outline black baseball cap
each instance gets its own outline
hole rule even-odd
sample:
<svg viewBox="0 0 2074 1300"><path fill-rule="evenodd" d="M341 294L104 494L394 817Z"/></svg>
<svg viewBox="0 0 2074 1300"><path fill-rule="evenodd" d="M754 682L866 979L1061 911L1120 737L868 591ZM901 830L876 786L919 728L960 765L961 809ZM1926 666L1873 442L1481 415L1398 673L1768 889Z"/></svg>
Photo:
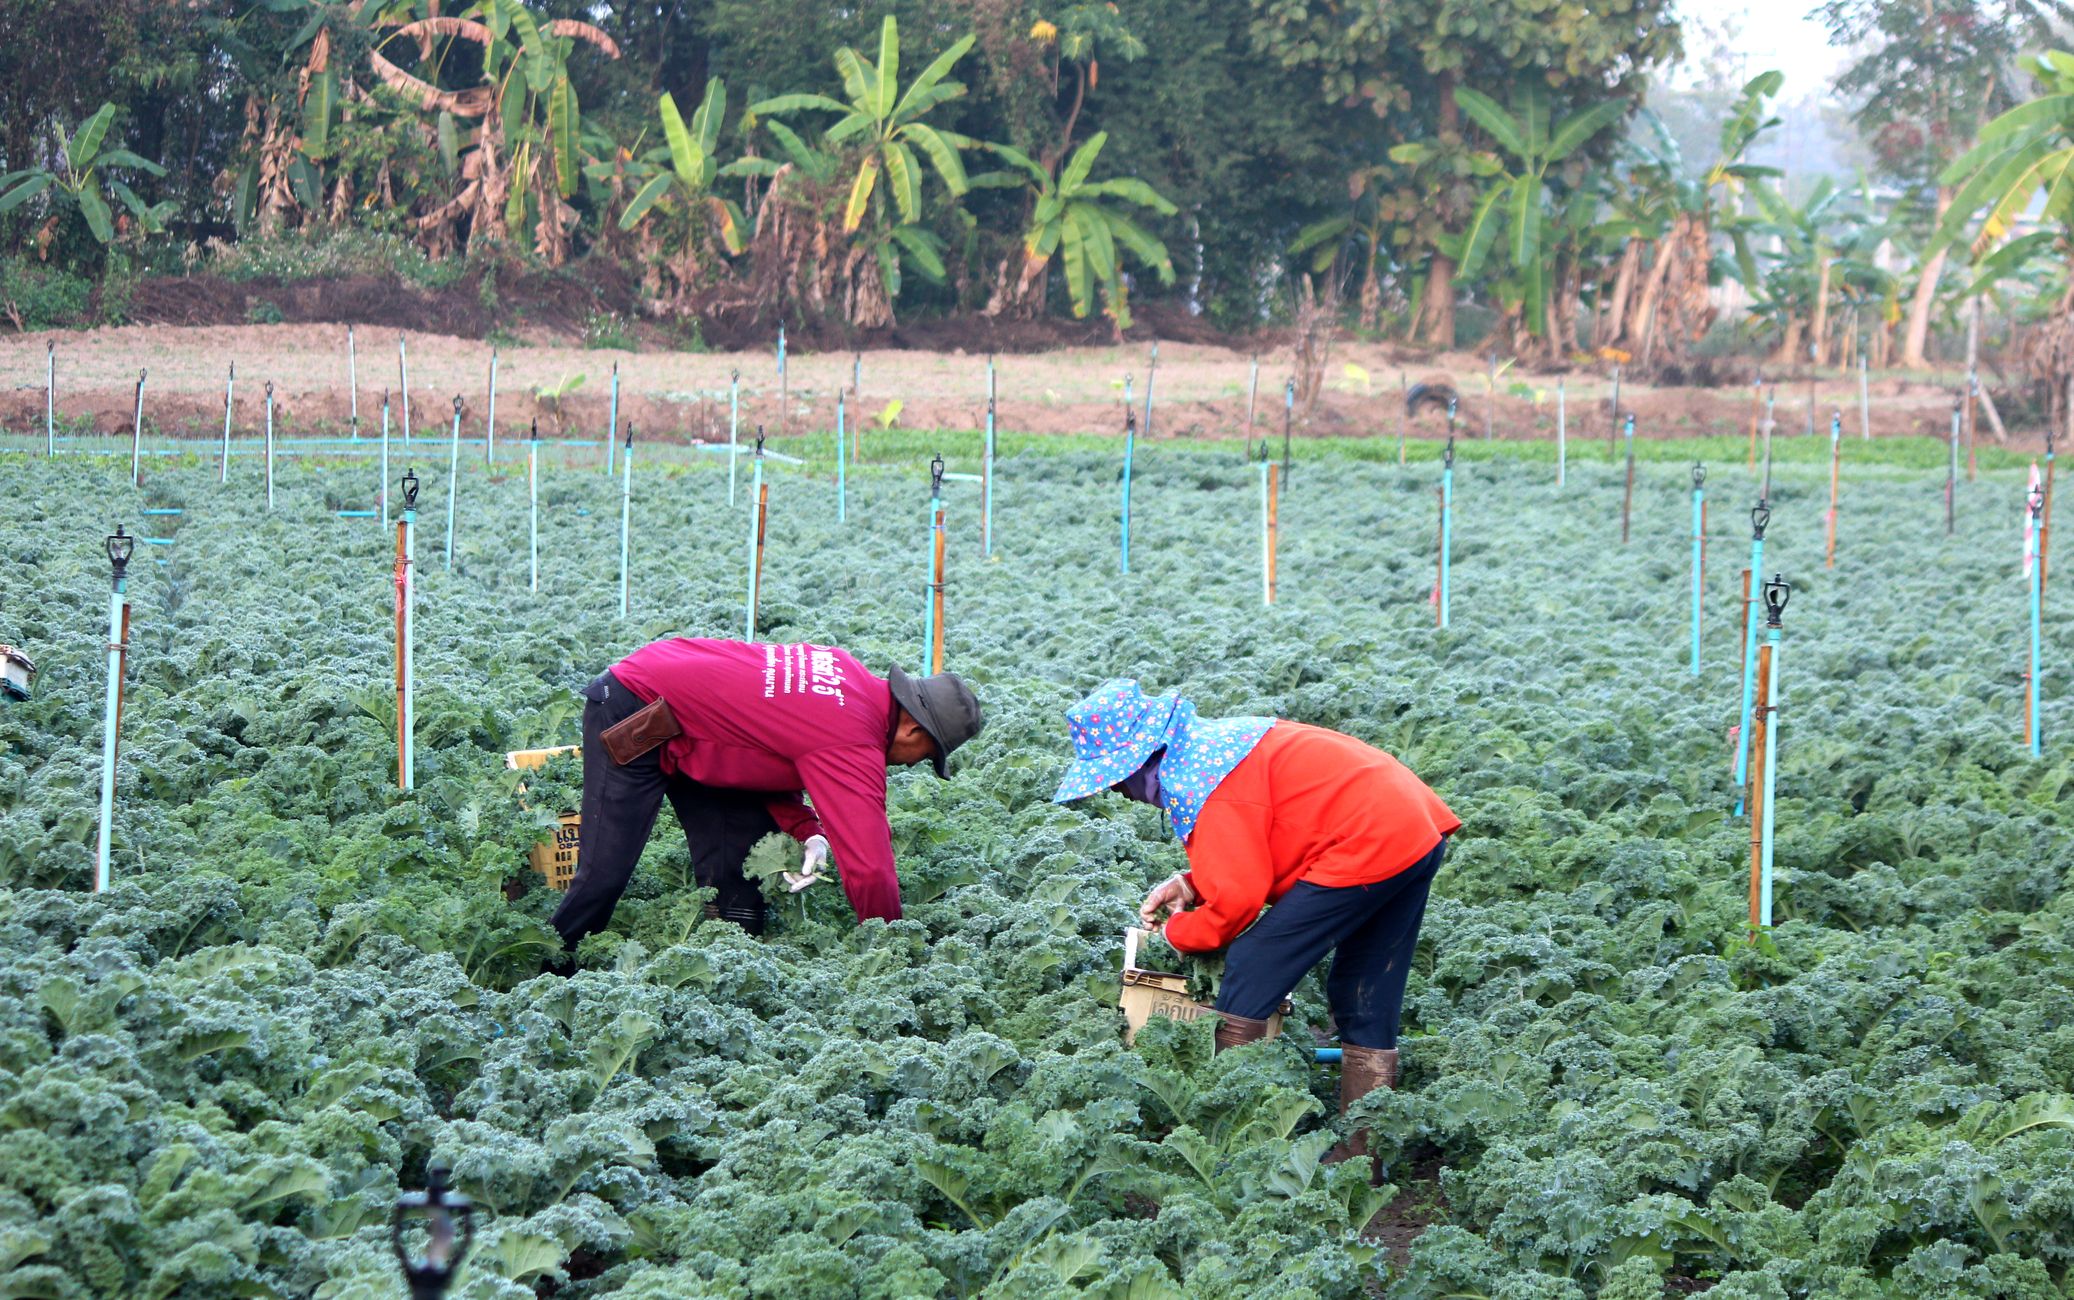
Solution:
<svg viewBox="0 0 2074 1300"><path fill-rule="evenodd" d="M895 666L888 671L887 682L892 697L936 743L937 753L931 761L939 778L946 778L948 759L952 752L983 729L984 719L980 703L970 688L953 672L915 678Z"/></svg>

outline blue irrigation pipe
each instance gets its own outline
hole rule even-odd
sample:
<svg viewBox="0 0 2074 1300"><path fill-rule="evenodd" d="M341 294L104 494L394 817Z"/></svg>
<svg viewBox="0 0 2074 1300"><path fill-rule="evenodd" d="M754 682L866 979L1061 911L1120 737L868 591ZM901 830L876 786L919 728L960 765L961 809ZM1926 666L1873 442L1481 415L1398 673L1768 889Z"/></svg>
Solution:
<svg viewBox="0 0 2074 1300"><path fill-rule="evenodd" d="M1130 571L1131 488L1136 430L1135 411L1126 408L1126 441L1122 475L1121 504L1121 534L1120 573L1127 575Z"/></svg>
<svg viewBox="0 0 2074 1300"><path fill-rule="evenodd" d="M618 436L619 374L619 363L615 361L612 366L611 377L610 409L606 447L607 454L604 469L608 476L614 471L614 454Z"/></svg>
<svg viewBox="0 0 2074 1300"><path fill-rule="evenodd" d="M493 346L490 362L488 399L488 412L485 430L485 458L486 466L492 466L494 462L496 423L495 419L497 386L498 350Z"/></svg>
<svg viewBox="0 0 2074 1300"><path fill-rule="evenodd" d="M529 590L538 593L538 454L539 442L536 418L531 425L531 436L529 448Z"/></svg>
<svg viewBox="0 0 2074 1300"><path fill-rule="evenodd" d="M1703 595L1705 510L1703 485L1706 477L1705 465L1695 463L1692 470L1692 543L1691 566L1691 639L1690 674L1696 677L1701 673L1701 636Z"/></svg>
<svg viewBox="0 0 2074 1300"><path fill-rule="evenodd" d="M184 514L184 509L175 507L155 507L142 509L140 513L145 516L179 516Z"/></svg>
<svg viewBox="0 0 2074 1300"><path fill-rule="evenodd" d="M728 502L730 509L735 505L738 450L739 402L739 371L730 371L730 416Z"/></svg>
<svg viewBox="0 0 2074 1300"><path fill-rule="evenodd" d="M112 840L112 825L122 681L126 644L126 567L132 553L134 539L127 537L119 524L116 533L107 539L106 550L111 562L112 576L107 645L106 696L104 710L103 759L94 892L103 892L109 887Z"/></svg>
<svg viewBox="0 0 2074 1300"><path fill-rule="evenodd" d="M135 410L133 422L132 476L133 486L141 484L141 466L140 462L143 395L148 370L140 370L135 392Z"/></svg>
<svg viewBox="0 0 2074 1300"><path fill-rule="evenodd" d="M404 540L404 563L399 578L402 607L402 672L399 733L400 755L400 788L408 792L414 788L414 640L415 562L415 505L417 494L417 481L413 470L407 468L404 478L404 507L402 517Z"/></svg>
<svg viewBox="0 0 2074 1300"><path fill-rule="evenodd" d="M1743 664L1743 687L1737 734L1737 752L1733 771L1737 794L1735 816L1743 815L1746 799L1744 789L1748 781L1750 747L1750 728L1756 681L1759 626L1755 616L1747 616ZM1751 580L1753 584L1761 582L1765 533L1770 517L1769 505L1762 497L1751 512L1752 527ZM1759 593L1754 589L1750 594L1754 599Z"/></svg>
<svg viewBox="0 0 2074 1300"><path fill-rule="evenodd" d="M1773 923L1773 884L1774 876L1776 761L1778 728L1781 616L1792 587L1776 576L1765 588L1765 598L1768 610L1765 637L1767 646L1766 723L1761 823L1760 886L1760 928L1769 931Z"/></svg>
<svg viewBox="0 0 2074 1300"><path fill-rule="evenodd" d="M631 476L633 427L630 421L625 437L625 447L622 459L622 508L620 546L620 618L625 619L629 612L629 543L631 496Z"/></svg>
<svg viewBox="0 0 2074 1300"><path fill-rule="evenodd" d="M390 519L388 507L389 500L387 489L388 478L391 411L389 395L386 390L382 393L381 408L381 429L378 492L378 506L381 526L386 533Z"/></svg>
<svg viewBox="0 0 2074 1300"><path fill-rule="evenodd" d="M408 394L407 357L405 335L399 331L399 369L402 427L402 444L405 451L409 450L412 437L410 406Z"/></svg>
<svg viewBox="0 0 2074 1300"><path fill-rule="evenodd" d="M233 400L235 373L234 361L229 367L227 378L219 474L219 485L227 484L227 477L233 414Z"/></svg>
<svg viewBox="0 0 2074 1300"><path fill-rule="evenodd" d="M846 422L846 406L843 392L839 389L837 396L835 454L837 465L837 494L838 524L846 522L846 456L845 452ZM730 473L731 479L734 471L732 457L730 463Z"/></svg>
<svg viewBox="0 0 2074 1300"><path fill-rule="evenodd" d="M996 440L996 401L990 394L986 415L986 422L981 491L982 499L982 522L983 558L991 558L992 550L991 524L994 493L994 464ZM990 386L991 382L991 365L990 361Z"/></svg>
<svg viewBox="0 0 2074 1300"><path fill-rule="evenodd" d="M1343 1056L1343 1048L1327 1048L1321 1047L1314 1049L1314 1056L1315 1062L1320 1064L1335 1063L1341 1063Z"/></svg>
<svg viewBox="0 0 2074 1300"><path fill-rule="evenodd" d="M445 545L444 550L444 567L450 571L453 565L456 496L457 492L462 399L457 393L452 402L453 415L450 447Z"/></svg>
<svg viewBox="0 0 2074 1300"><path fill-rule="evenodd" d="M1442 499L1441 510L1441 550L1439 568L1438 626L1445 630L1449 625L1451 614L1451 556L1453 504L1454 500L1453 480L1454 447L1452 435L1443 450Z"/></svg>
<svg viewBox="0 0 2074 1300"><path fill-rule="evenodd" d="M274 431L273 408L273 383L269 380L265 387L265 471L267 511L271 513L274 506Z"/></svg>

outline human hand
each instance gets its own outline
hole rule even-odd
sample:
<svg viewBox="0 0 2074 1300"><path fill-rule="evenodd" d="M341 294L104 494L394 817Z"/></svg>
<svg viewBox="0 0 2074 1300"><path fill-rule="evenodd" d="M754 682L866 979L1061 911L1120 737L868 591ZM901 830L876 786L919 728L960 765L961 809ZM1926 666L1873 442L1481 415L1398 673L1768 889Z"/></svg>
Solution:
<svg viewBox="0 0 2074 1300"><path fill-rule="evenodd" d="M782 873L782 877L790 892L798 893L825 878L819 873L829 862L831 849L825 836L816 835L809 838L804 845L804 853L801 871L797 873L789 872Z"/></svg>
<svg viewBox="0 0 2074 1300"><path fill-rule="evenodd" d="M1156 928L1162 913L1183 910L1201 901L1182 874L1176 874L1153 889L1146 897L1139 910L1141 920L1149 927Z"/></svg>

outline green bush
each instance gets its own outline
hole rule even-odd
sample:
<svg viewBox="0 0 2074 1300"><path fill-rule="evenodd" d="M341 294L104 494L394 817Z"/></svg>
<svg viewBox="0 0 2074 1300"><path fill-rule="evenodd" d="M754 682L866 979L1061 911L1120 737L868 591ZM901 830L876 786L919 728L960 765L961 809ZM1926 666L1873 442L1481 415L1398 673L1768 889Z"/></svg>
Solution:
<svg viewBox="0 0 2074 1300"><path fill-rule="evenodd" d="M20 258L0 259L0 313L24 330L77 327L90 323L92 284L88 278L59 268L42 265Z"/></svg>
<svg viewBox="0 0 2074 1300"><path fill-rule="evenodd" d="M248 238L220 248L213 257L211 269L234 283L266 278L290 281L341 277L362 274L393 278L418 288L439 289L461 280L470 269L467 258L435 260L400 235L343 228L309 237L294 234Z"/></svg>

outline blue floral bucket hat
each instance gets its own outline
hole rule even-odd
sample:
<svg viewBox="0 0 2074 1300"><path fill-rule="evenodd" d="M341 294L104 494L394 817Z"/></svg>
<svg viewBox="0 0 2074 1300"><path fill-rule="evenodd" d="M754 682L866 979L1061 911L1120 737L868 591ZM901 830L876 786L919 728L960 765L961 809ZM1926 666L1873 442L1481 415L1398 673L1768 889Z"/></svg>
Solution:
<svg viewBox="0 0 2074 1300"><path fill-rule="evenodd" d="M1133 679L1111 679L1066 712L1075 757L1053 798L1056 803L1072 802L1110 788L1136 772L1155 754L1165 750L1159 769L1161 800L1180 839L1187 840L1205 801L1225 776L1251 752L1275 721L1261 716L1206 721L1198 716L1194 704L1175 693L1147 696Z"/></svg>

